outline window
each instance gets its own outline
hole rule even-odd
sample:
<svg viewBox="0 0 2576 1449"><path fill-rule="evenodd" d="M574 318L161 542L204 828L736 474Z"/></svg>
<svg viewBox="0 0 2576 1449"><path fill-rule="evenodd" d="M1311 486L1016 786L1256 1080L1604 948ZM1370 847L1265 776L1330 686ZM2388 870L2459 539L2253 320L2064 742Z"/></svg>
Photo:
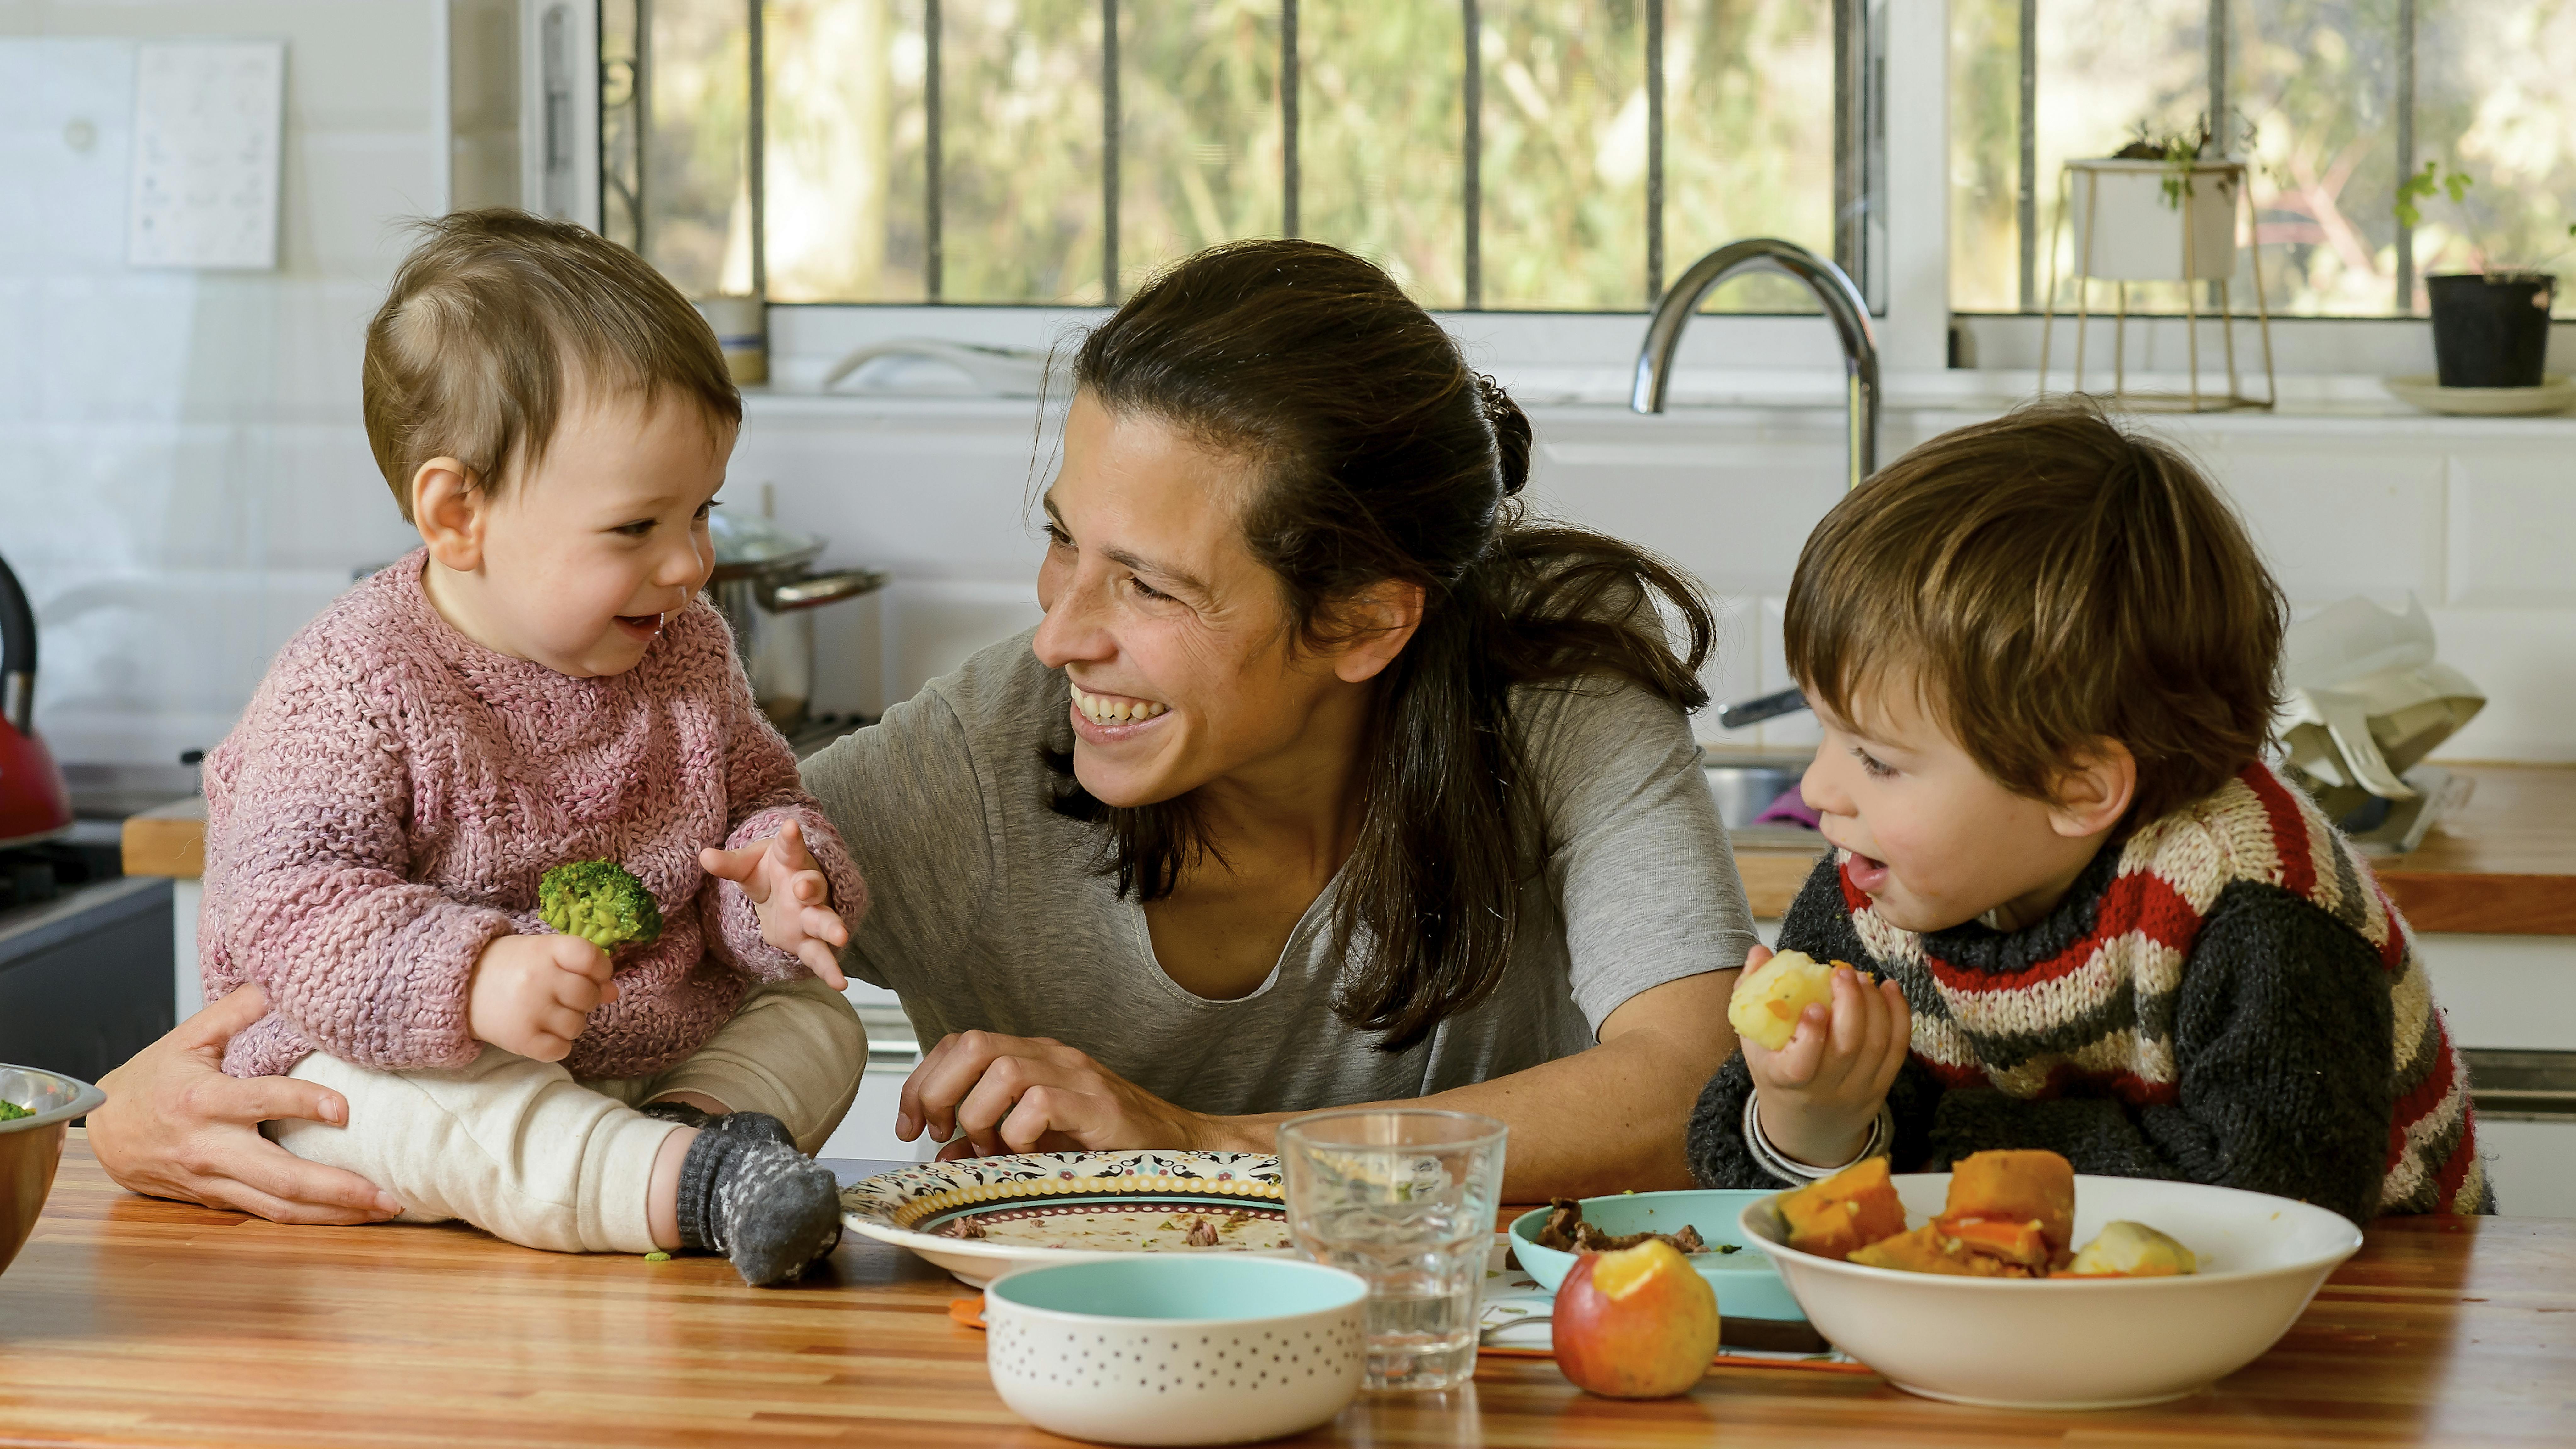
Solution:
<svg viewBox="0 0 2576 1449"><path fill-rule="evenodd" d="M1952 194L1950 265L1952 305L1962 311L2040 310L2058 228L2057 175L2065 158L2109 155L2143 124L2170 133L2219 115L2232 153L2247 159L2267 303L2276 316L2381 316L2423 313L2428 271L2546 265L2566 255L2576 211L2576 5L2567 0L1951 0ZM2428 202L2420 226L2401 228L2395 215L2398 183L2430 162L2473 178L2464 203ZM2560 315L2576 314L2576 291L2561 289Z"/></svg>
<svg viewBox="0 0 2576 1449"><path fill-rule="evenodd" d="M1739 235L1777 234L1839 259L1874 298L1882 238L1875 0L929 0L605 0L599 11L601 223L695 295L759 292L778 302L1100 304L1123 297L1161 265L1228 238L1296 233L1373 257L1432 308L1638 313L1691 258ZM1722 289L1711 310L1811 311L1801 288L1759 275Z"/></svg>

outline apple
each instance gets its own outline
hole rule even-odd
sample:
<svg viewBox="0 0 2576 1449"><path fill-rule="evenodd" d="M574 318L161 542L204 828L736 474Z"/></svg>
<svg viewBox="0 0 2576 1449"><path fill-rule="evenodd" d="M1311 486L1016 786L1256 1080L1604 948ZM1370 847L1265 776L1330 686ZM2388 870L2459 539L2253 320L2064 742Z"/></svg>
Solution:
<svg viewBox="0 0 2576 1449"><path fill-rule="evenodd" d="M1569 1380L1586 1391L1603 1397L1637 1399L1671 1397L1689 1390L1706 1373L1720 1340L1720 1317L1715 1292L1684 1255L1663 1241L1651 1240L1629 1249L1579 1256L1556 1291L1552 1320L1555 1361Z"/></svg>

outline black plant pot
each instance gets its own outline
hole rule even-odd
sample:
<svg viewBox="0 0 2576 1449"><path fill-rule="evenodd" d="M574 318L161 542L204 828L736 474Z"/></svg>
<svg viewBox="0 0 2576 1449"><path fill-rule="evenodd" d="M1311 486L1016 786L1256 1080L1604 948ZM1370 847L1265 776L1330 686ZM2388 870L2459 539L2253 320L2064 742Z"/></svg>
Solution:
<svg viewBox="0 0 2576 1449"><path fill-rule="evenodd" d="M2476 388L2537 387L2543 383L2555 279L2549 274L2500 272L2488 274L2442 274L2427 276L2438 375L2441 386Z"/></svg>

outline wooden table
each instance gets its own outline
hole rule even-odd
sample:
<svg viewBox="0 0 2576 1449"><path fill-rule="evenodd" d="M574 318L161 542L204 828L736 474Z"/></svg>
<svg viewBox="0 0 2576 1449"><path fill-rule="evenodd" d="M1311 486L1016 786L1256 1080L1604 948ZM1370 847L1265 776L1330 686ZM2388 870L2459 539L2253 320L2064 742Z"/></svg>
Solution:
<svg viewBox="0 0 2576 1449"><path fill-rule="evenodd" d="M982 1334L950 1322L947 1306L969 1291L900 1250L848 1240L820 1281L787 1290L747 1290L720 1259L550 1256L454 1227L297 1228L124 1195L108 1183L76 1133L45 1216L0 1285L0 1442L18 1444L553 1446L750 1444L1063 1445L1007 1411L985 1377ZM1981 1411L1912 1398L1873 1378L1788 1369L1721 1369L1685 1399L1631 1405L1580 1395L1544 1360L1486 1358L1472 1387L1450 1395L1366 1397L1308 1443L1367 1445L1842 1446L2418 1444L2563 1446L2576 1441L2576 1221L2412 1219L2381 1223L2278 1347L2210 1392L2157 1408L2074 1415Z"/></svg>

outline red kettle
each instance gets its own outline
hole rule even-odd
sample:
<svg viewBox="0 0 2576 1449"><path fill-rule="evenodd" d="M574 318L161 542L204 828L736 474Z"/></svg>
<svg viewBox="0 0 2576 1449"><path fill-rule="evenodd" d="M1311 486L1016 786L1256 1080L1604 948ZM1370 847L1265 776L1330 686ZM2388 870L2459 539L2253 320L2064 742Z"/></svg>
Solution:
<svg viewBox="0 0 2576 1449"><path fill-rule="evenodd" d="M37 649L34 615L21 586L4 560L0 560L0 849L39 842L69 831L73 818L66 781L48 750L33 732L32 718Z"/></svg>

